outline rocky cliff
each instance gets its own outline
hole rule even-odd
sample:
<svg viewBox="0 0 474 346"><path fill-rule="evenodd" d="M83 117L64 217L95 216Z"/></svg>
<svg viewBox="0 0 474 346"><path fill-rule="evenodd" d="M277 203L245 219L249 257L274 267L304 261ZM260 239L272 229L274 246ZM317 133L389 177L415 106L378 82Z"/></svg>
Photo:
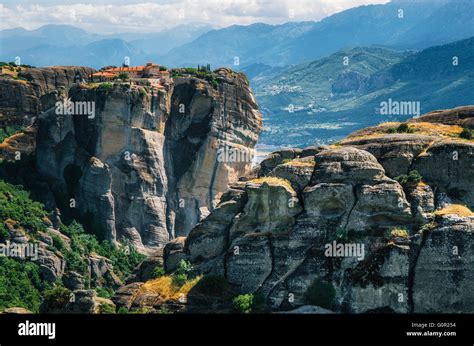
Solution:
<svg viewBox="0 0 474 346"><path fill-rule="evenodd" d="M75 114L58 115L54 106L39 117L36 154L38 171L47 178L55 193L56 204L66 213L81 220L89 228L100 233L101 237L114 241L128 238L138 249L148 252L161 247L176 236L185 235L202 219L208 215L229 185L250 171L252 160L237 160L222 154L229 150L251 156L262 125L256 103L244 76L223 68L214 72L210 81L191 76L182 76L160 89L123 83L92 85L83 84L74 86L64 93L60 91L48 94L54 102L69 98L73 103L85 102L95 105L94 116Z"/></svg>
<svg viewBox="0 0 474 346"><path fill-rule="evenodd" d="M60 88L67 88L73 84L76 73L80 74L82 78L86 78L92 73L96 71L92 68L75 66L33 68L19 67L16 78L4 77L0 78L0 126L4 126L12 124L19 125L29 125L31 118L36 117L42 111L47 109L42 98L45 95Z"/></svg>
<svg viewBox="0 0 474 346"><path fill-rule="evenodd" d="M357 132L335 145L275 152L261 162L258 178L242 179L233 185L222 197L217 207L184 238L175 240L165 247L165 267L171 273L182 259L190 261L199 272L222 277L238 292L262 297L273 310L291 310L299 306L311 304L338 312L385 312L408 313L412 312L469 313L474 312L474 291L470 288L474 283L474 195L472 184L474 165L474 141L464 134L473 129L474 107L465 107L447 111L431 113L405 123L387 123Z"/></svg>
<svg viewBox="0 0 474 346"><path fill-rule="evenodd" d="M35 68L10 66L13 75L0 75L0 133L7 128L13 135L0 145L0 158L14 160L18 154L31 154L35 152L36 126L32 126L41 112L50 108L57 92L68 88L73 84L76 74L85 79L96 70L86 67L74 66Z"/></svg>

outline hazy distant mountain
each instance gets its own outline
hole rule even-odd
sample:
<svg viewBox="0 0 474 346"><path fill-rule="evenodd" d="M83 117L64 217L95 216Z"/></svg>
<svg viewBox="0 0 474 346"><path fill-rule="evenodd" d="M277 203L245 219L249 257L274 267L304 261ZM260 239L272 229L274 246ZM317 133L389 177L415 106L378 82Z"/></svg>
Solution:
<svg viewBox="0 0 474 346"><path fill-rule="evenodd" d="M356 129L389 120L403 120L410 116L405 114L381 115L377 110L382 102L387 100L419 102L421 114L437 109L454 107L474 103L474 37L445 45L432 47L416 53L411 51L398 52L381 48L355 48L338 52L328 57L309 63L287 68L276 75L267 78L260 76L260 80L252 80L255 95L265 115L265 131L261 137L261 143L265 144L303 146L311 144L315 137L324 142L338 139ZM343 65L344 57L348 58L349 65Z"/></svg>
<svg viewBox="0 0 474 346"><path fill-rule="evenodd" d="M49 25L30 31L19 28L0 31L0 60L12 61L16 55L22 57L22 62L40 66L44 61L56 65L72 64L88 44L109 39L118 39L118 46L112 49L114 56L109 55L110 42L103 42L105 47L95 50L103 52L91 66L100 67L99 63L122 64L123 56L117 61L116 57L129 49L134 52L134 64L152 60L171 66L192 66L210 63L212 67L229 66L237 70L253 65L254 73L262 73L255 68L260 64L271 66L286 66L312 61L346 48L361 46L381 45L399 49L421 49L474 36L474 0L398 0L382 5L372 5L356 7L330 16L318 22L292 22L279 25L270 25L259 23L246 26L236 25L214 31L208 24L193 23L154 33L121 33L110 35L99 35L68 25ZM39 52L46 55L37 60ZM124 48L123 41L127 42L128 48ZM91 64L88 59L81 64ZM56 48L67 48L64 52Z"/></svg>
<svg viewBox="0 0 474 346"><path fill-rule="evenodd" d="M341 49L359 46L382 45L400 48L412 48L421 49L437 44L442 44L474 36L474 2L470 0L431 0L429 1L397 1L382 5L359 6L333 15L318 22L290 23L275 26L262 24L256 24L248 26L236 26L208 32L192 42L172 50L163 58L168 64L187 65L194 65L198 63L209 63L213 66L227 66L240 67L234 65L234 58L239 57L241 67L257 63L280 66L310 61L333 53Z"/></svg>
<svg viewBox="0 0 474 346"><path fill-rule="evenodd" d="M267 63L271 65L281 65L288 62L277 62L273 59L269 62L267 58L273 47L280 47L284 45L312 29L316 23L313 22L292 22L279 25L270 25L259 23L245 26L239 25L234 25L223 29L210 31L202 35L197 39L192 42L176 48L172 50L161 59L166 63L180 66L191 65L195 65L199 63L210 63L213 67L224 66L231 66L237 69L241 66L248 65L254 63Z"/></svg>
<svg viewBox="0 0 474 346"><path fill-rule="evenodd" d="M98 35L70 25L47 25L31 31L19 28L4 30L0 31L0 61L13 61L16 56L20 56L23 63L37 66L56 65L82 65L94 67L99 67L112 64L119 65L124 61L124 57L129 56L132 64L142 64L147 61L157 61L160 54L164 54L173 48L191 41L212 28L205 24L196 23L187 25L181 25L175 28L156 33L121 33L110 35Z"/></svg>
<svg viewBox="0 0 474 346"><path fill-rule="evenodd" d="M123 34L119 37L126 40L136 47L146 52L151 55L164 55L174 48L192 41L203 34L213 29L210 25L197 23L193 24L180 25L170 29L164 30L157 33L144 34L136 35L136 39L127 39Z"/></svg>
<svg viewBox="0 0 474 346"><path fill-rule="evenodd" d="M95 41L86 45L63 47L46 44L40 45L29 49L16 51L17 55L21 57L21 63L39 66L70 65L96 67L96 68L108 65L121 65L124 61L124 57L129 57L131 63L135 63L139 64L144 63L146 54L142 51L137 49L121 39L106 39ZM13 61L16 54L13 57L1 54L0 60L7 61Z"/></svg>
<svg viewBox="0 0 474 346"><path fill-rule="evenodd" d="M0 31L0 44L2 56L8 53L12 53L12 55L16 52L38 47L44 45L48 45L60 47L65 47L88 44L89 43L101 39L101 36L96 34L90 33L82 29L69 25L46 25L31 31L20 28L4 30Z"/></svg>

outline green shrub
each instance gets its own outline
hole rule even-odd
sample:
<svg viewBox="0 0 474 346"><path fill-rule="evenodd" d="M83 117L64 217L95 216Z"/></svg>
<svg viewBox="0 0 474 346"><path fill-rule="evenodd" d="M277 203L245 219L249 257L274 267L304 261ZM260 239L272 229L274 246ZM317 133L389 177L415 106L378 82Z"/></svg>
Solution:
<svg viewBox="0 0 474 346"><path fill-rule="evenodd" d="M420 232L422 233L426 233L431 231L436 228L436 223L433 221L432 221L425 224L420 227Z"/></svg>
<svg viewBox="0 0 474 346"><path fill-rule="evenodd" d="M232 301L234 309L238 312L247 314L251 312L254 304L254 295L252 294L241 294L234 298Z"/></svg>
<svg viewBox="0 0 474 346"><path fill-rule="evenodd" d="M179 274L173 274L172 279L173 285L177 286L175 287L180 287L184 285L188 280L188 276L185 274L181 273Z"/></svg>
<svg viewBox="0 0 474 346"><path fill-rule="evenodd" d="M195 68L188 67L184 68L185 73L194 75L199 71Z"/></svg>
<svg viewBox="0 0 474 346"><path fill-rule="evenodd" d="M0 220L11 219L15 221L26 230L34 233L37 231L46 231L47 228L43 220L47 214L42 204L31 200L29 196L28 192L22 190L21 186L17 187L0 180Z"/></svg>
<svg viewBox="0 0 474 346"><path fill-rule="evenodd" d="M36 263L18 261L11 258L0 256L0 311L6 308L13 307L22 307L30 310L34 312L39 312L39 308L41 303L41 292L48 287L48 283L42 280L39 274L39 267Z"/></svg>
<svg viewBox="0 0 474 346"><path fill-rule="evenodd" d="M109 299L114 296L115 293L113 289L108 287L101 287L99 286L94 289L99 297Z"/></svg>
<svg viewBox="0 0 474 346"><path fill-rule="evenodd" d="M315 279L308 288L305 296L306 300L309 304L319 306L328 309L332 309L333 307L336 292L332 284L325 282L320 279Z"/></svg>
<svg viewBox="0 0 474 346"><path fill-rule="evenodd" d="M4 242L9 239L9 233L7 229L2 222L1 224L0 222L0 241L3 242Z"/></svg>
<svg viewBox="0 0 474 346"><path fill-rule="evenodd" d="M169 308L165 306L161 306L158 311L157 313L160 314L172 314L172 312Z"/></svg>
<svg viewBox="0 0 474 346"><path fill-rule="evenodd" d="M143 261L146 257L145 255L141 254L127 241L123 241L123 246L118 246L109 242L110 241L103 241L100 245L96 252L100 255L109 258L112 262L115 273L122 277L125 277L131 274L135 267Z"/></svg>
<svg viewBox="0 0 474 346"><path fill-rule="evenodd" d="M165 66L160 66L159 69L161 71L167 71L167 67Z"/></svg>
<svg viewBox="0 0 474 346"><path fill-rule="evenodd" d="M192 265L189 261L182 259L179 263L178 267L172 275L173 284L176 286L181 287L187 281L191 279L195 276L194 273L194 269Z"/></svg>
<svg viewBox="0 0 474 346"><path fill-rule="evenodd" d="M53 247L58 250L61 251L66 250L66 248L64 242L61 237L55 234L52 234L51 237L53 241Z"/></svg>
<svg viewBox="0 0 474 346"><path fill-rule="evenodd" d="M117 312L117 314L127 314L129 313L128 309L124 306L123 306L119 308Z"/></svg>
<svg viewBox="0 0 474 346"><path fill-rule="evenodd" d="M70 301L71 297L71 291L63 286L58 285L51 289L44 292L44 304L50 309L58 308L62 308Z"/></svg>
<svg viewBox="0 0 474 346"><path fill-rule="evenodd" d="M464 128L462 132L459 135L459 137L465 139L470 140L474 138L473 131L467 128Z"/></svg>
<svg viewBox="0 0 474 346"><path fill-rule="evenodd" d="M100 84L97 88L98 90L103 91L107 91L113 88L113 83L109 82L103 82L105 83L100 83Z"/></svg>
<svg viewBox="0 0 474 346"><path fill-rule="evenodd" d="M3 128L0 128L0 143L1 143L7 138L17 133L19 133L25 130L25 128L23 127L19 127L7 126Z"/></svg>
<svg viewBox="0 0 474 346"><path fill-rule="evenodd" d="M115 314L116 312L113 306L109 304L100 304L99 309L100 307L100 313L103 314Z"/></svg>
<svg viewBox="0 0 474 346"><path fill-rule="evenodd" d="M151 276L154 279L158 278L164 275L165 275L165 271L163 267L159 265L157 265L153 270Z"/></svg>
<svg viewBox="0 0 474 346"><path fill-rule="evenodd" d="M127 313L134 314L147 314L151 312L151 308L149 307L140 307L140 308L130 311Z"/></svg>
<svg viewBox="0 0 474 346"><path fill-rule="evenodd" d="M415 128L411 127L406 123L401 123L396 130L397 133L413 133L415 132Z"/></svg>
<svg viewBox="0 0 474 346"><path fill-rule="evenodd" d="M83 274L87 268L87 263L84 258L94 252L104 257L108 258L112 261L114 272L122 278L130 275L134 268L147 257L137 252L136 249L127 242L124 242L124 246L120 247L107 241L99 243L95 235L86 233L81 225L74 221L69 225L60 225L60 231L71 238L71 251L65 251L65 255L68 266L71 269Z"/></svg>
<svg viewBox="0 0 474 346"><path fill-rule="evenodd" d="M118 78L122 80L126 80L129 79L129 74L126 72L121 72L120 74L119 72Z"/></svg>
<svg viewBox="0 0 474 346"><path fill-rule="evenodd" d="M420 173L416 170L411 170L408 175L403 174L396 177L395 178L400 184L405 186L408 185L416 185L421 182L423 178Z"/></svg>

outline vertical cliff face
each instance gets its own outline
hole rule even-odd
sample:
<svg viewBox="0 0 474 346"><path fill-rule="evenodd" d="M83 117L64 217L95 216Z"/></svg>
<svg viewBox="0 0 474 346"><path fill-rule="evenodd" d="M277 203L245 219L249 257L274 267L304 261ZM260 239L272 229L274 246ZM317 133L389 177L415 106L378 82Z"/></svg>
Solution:
<svg viewBox="0 0 474 346"><path fill-rule="evenodd" d="M228 147L251 153L261 129L261 122L255 101L243 76L224 69L215 72L217 84L213 86L206 81L192 77L182 77L164 89L118 84L111 86L104 85L97 87L73 86L68 95L73 102L94 102L95 117L77 114L58 115L52 108L40 117L37 141L37 165L42 175L48 177L56 192L56 201L66 213L80 217L86 225L110 240L128 239L143 252L162 246L177 235L186 235L192 227L212 210L215 202L231 183L251 169L251 161L219 160L219 153Z"/></svg>
<svg viewBox="0 0 474 346"><path fill-rule="evenodd" d="M27 124L29 119L38 115L40 111L47 109L46 100L40 99L45 95L62 87L68 87L73 84L75 75L79 72L82 78L86 78L96 70L86 67L70 66L65 67L29 68L19 67L18 79L8 78L0 78L0 125L20 124Z"/></svg>
<svg viewBox="0 0 474 346"><path fill-rule="evenodd" d="M471 313L474 309L474 290L467 288L474 283L473 269L474 225L472 175L474 164L474 141L460 137L464 127L473 126L474 106L443 112L443 116L430 114L408 122L412 133L392 134L398 123L389 123L358 131L336 145L284 150L272 154L262 162L258 171L259 178L235 183L222 197L220 203L210 215L193 229L185 240L175 241L165 247L165 268L172 272L180 259L188 259L202 273L222 275L237 292L259 294L274 310L290 310L302 305L319 305L337 312L454 313Z"/></svg>
<svg viewBox="0 0 474 346"><path fill-rule="evenodd" d="M0 158L10 160L15 160L17 153L26 154L33 154L35 149L36 127L32 126L25 130L25 128L33 124L35 119L41 112L50 108L54 103L56 98L74 83L74 79L77 73L84 79L96 70L91 68L75 66L36 68L16 67L10 66L14 72L12 76L4 75L0 76L0 129L8 128L17 131L21 129L24 130L9 138L0 144Z"/></svg>
<svg viewBox="0 0 474 346"><path fill-rule="evenodd" d="M173 200L178 202L179 206L176 210L176 235L187 235L194 225L207 215L228 185L249 171L253 148L258 138L261 126L261 121L254 98L242 76L227 69L217 71L220 81L218 90L208 87L200 80L178 79L174 87L170 115L166 129L166 143L169 150L172 170L171 175L176 190ZM232 151L236 157L231 157Z"/></svg>

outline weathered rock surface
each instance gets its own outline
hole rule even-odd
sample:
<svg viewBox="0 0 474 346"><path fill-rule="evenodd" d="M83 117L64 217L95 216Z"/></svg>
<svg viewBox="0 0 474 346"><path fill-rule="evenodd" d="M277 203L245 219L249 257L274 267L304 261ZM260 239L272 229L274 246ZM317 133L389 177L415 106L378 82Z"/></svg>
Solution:
<svg viewBox="0 0 474 346"><path fill-rule="evenodd" d="M130 276L126 278L125 282L127 283L139 282L143 282L152 279L154 270L158 267L163 267L163 250L157 250L154 255L148 257L135 268L133 272Z"/></svg>
<svg viewBox="0 0 474 346"><path fill-rule="evenodd" d="M414 313L447 313L472 312L474 304L474 292L472 288L474 281L474 273L472 269L474 264L474 217L460 217L453 214L436 220L438 225L424 234L426 238L418 256L414 272L413 297Z"/></svg>
<svg viewBox="0 0 474 346"><path fill-rule="evenodd" d="M428 148L425 155L418 156L414 162L412 167L418 171L424 178L426 182L435 186L441 191L446 193L454 199L461 202L474 209L474 190L472 187L472 178L474 170L474 143L470 142L461 142L448 141L435 144Z"/></svg>
<svg viewBox="0 0 474 346"><path fill-rule="evenodd" d="M182 251L182 258L187 258L202 272L223 275L236 291L262 295L274 311L292 311L303 313L307 304L314 304L311 288L316 281L325 283L324 294L329 301L318 302L332 311L357 313L374 312L408 313L413 312L444 312L467 313L474 311L474 300L469 286L474 284L472 265L474 243L472 236L474 230L473 217L466 210L449 216L437 211L454 203L461 203L472 209L472 177L474 165L472 141L451 139L442 134L379 134L363 140L360 134L341 142L340 146L314 149L304 159L301 150L286 150L273 153L263 161L258 172L259 179L240 182L231 187L214 210L189 233ZM422 182L402 185L393 178L416 169L422 176ZM474 115L462 109L454 115L451 111L446 122L456 125ZM441 121L442 117L429 115L424 121ZM438 129L436 125L423 125L431 131ZM453 152L459 155L453 160Z"/></svg>
<svg viewBox="0 0 474 346"><path fill-rule="evenodd" d="M76 86L69 90L70 100L95 102L96 112L94 119L79 115L57 116L53 108L40 116L37 140L37 163L40 173L49 180L55 191L67 192L62 201L57 201L61 208L68 210L71 197L76 204L73 212L78 213L84 224L110 241L129 239L137 249L151 254L175 237L185 235L215 207L216 202L231 183L251 170L251 160L235 161L221 155L229 147L251 156L261 128L261 121L254 98L244 78L240 75L226 69L216 71L219 83L216 91L208 82L195 78L179 78L165 89L153 90L123 84L107 89L92 89Z"/></svg>
<svg viewBox="0 0 474 346"><path fill-rule="evenodd" d="M114 303L109 299L98 297L94 290L77 290L72 292L69 301L65 302L56 302L53 307L45 304L42 305L42 313L47 313L79 314L95 314L106 313L110 311L115 311L116 307Z"/></svg>
<svg viewBox="0 0 474 346"><path fill-rule="evenodd" d="M92 73L96 71L92 68L75 66L70 66L58 67L34 68L22 68L18 75L19 79L14 79L0 78L0 126L15 125L26 125L31 124L31 119L39 115L40 112L47 109L43 104L46 100L41 101L41 97L62 87L68 87L73 84L76 73L80 73L82 78L86 78Z"/></svg>
<svg viewBox="0 0 474 346"><path fill-rule="evenodd" d="M122 307L130 308L140 288L143 284L143 282L134 282L129 284L128 284L121 287L117 290L112 300L118 308Z"/></svg>

